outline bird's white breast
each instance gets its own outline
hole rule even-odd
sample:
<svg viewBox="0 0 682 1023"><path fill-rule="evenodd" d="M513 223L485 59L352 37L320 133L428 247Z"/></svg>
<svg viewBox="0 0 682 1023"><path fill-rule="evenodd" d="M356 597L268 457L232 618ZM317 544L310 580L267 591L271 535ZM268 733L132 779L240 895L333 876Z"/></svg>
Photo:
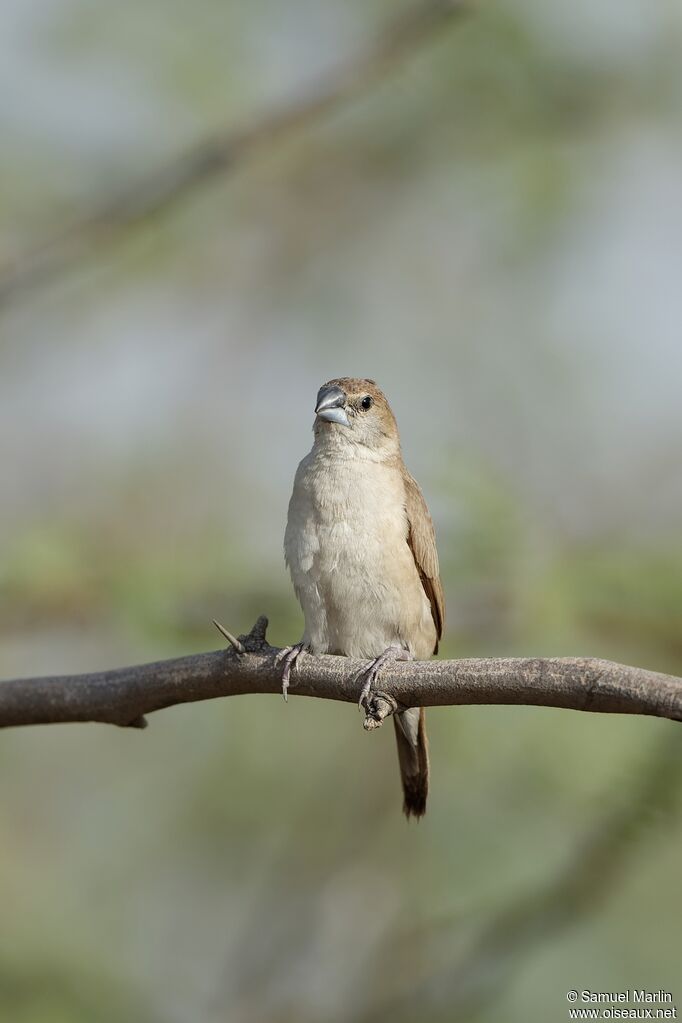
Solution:
<svg viewBox="0 0 682 1023"><path fill-rule="evenodd" d="M305 617L305 641L315 653L342 653L350 656L375 657L391 644L400 644L419 657L431 656L436 637L430 610L407 540L408 530L403 479L399 465L361 457L341 457L337 452L314 448L298 467L290 505L285 540L285 555Z"/></svg>

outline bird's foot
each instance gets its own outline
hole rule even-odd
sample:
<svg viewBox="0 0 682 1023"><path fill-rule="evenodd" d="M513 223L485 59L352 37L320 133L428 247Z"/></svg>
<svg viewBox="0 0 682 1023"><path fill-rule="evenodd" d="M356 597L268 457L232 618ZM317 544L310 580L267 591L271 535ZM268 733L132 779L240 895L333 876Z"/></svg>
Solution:
<svg viewBox="0 0 682 1023"><path fill-rule="evenodd" d="M283 663L284 667L282 675L282 694L286 703L288 698L288 690L290 683L291 668L295 666L298 659L306 650L306 645L302 642L294 645L285 647L278 652L275 657L275 664Z"/></svg>
<svg viewBox="0 0 682 1023"><path fill-rule="evenodd" d="M364 683L359 698L358 706L361 711L367 709L367 704L373 683L377 680L378 674L382 667L390 660L411 660L412 656L408 650L396 645L389 647L381 654L372 661L355 676L354 681L359 681L364 678Z"/></svg>

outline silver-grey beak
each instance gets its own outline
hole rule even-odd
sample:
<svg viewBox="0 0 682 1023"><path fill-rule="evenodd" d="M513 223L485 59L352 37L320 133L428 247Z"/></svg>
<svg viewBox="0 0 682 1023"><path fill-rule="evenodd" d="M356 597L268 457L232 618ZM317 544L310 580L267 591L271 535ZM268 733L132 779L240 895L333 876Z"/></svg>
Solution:
<svg viewBox="0 0 682 1023"><path fill-rule="evenodd" d="M317 396L317 403L315 409L316 415L321 419L348 427L350 423L344 407L347 397L344 391L336 386L322 387Z"/></svg>

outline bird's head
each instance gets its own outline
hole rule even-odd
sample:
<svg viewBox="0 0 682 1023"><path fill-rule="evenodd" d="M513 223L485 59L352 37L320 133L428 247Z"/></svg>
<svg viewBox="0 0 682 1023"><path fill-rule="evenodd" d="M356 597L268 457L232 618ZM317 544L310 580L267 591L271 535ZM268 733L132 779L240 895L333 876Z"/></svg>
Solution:
<svg viewBox="0 0 682 1023"><path fill-rule="evenodd" d="M399 452L399 439L396 421L385 395L372 379L338 378L325 383L318 392L315 410L316 417L314 427L315 437L321 442L336 447L362 447L384 457Z"/></svg>

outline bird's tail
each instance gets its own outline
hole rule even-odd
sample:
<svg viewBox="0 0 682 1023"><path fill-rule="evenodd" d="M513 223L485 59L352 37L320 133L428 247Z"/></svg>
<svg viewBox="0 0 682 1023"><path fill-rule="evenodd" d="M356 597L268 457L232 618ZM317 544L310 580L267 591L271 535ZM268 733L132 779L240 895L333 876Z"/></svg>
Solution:
<svg viewBox="0 0 682 1023"><path fill-rule="evenodd" d="M429 760L424 708L411 708L393 715L398 750L398 754L404 798L403 811L407 817L414 816L418 818L425 814L429 780Z"/></svg>

